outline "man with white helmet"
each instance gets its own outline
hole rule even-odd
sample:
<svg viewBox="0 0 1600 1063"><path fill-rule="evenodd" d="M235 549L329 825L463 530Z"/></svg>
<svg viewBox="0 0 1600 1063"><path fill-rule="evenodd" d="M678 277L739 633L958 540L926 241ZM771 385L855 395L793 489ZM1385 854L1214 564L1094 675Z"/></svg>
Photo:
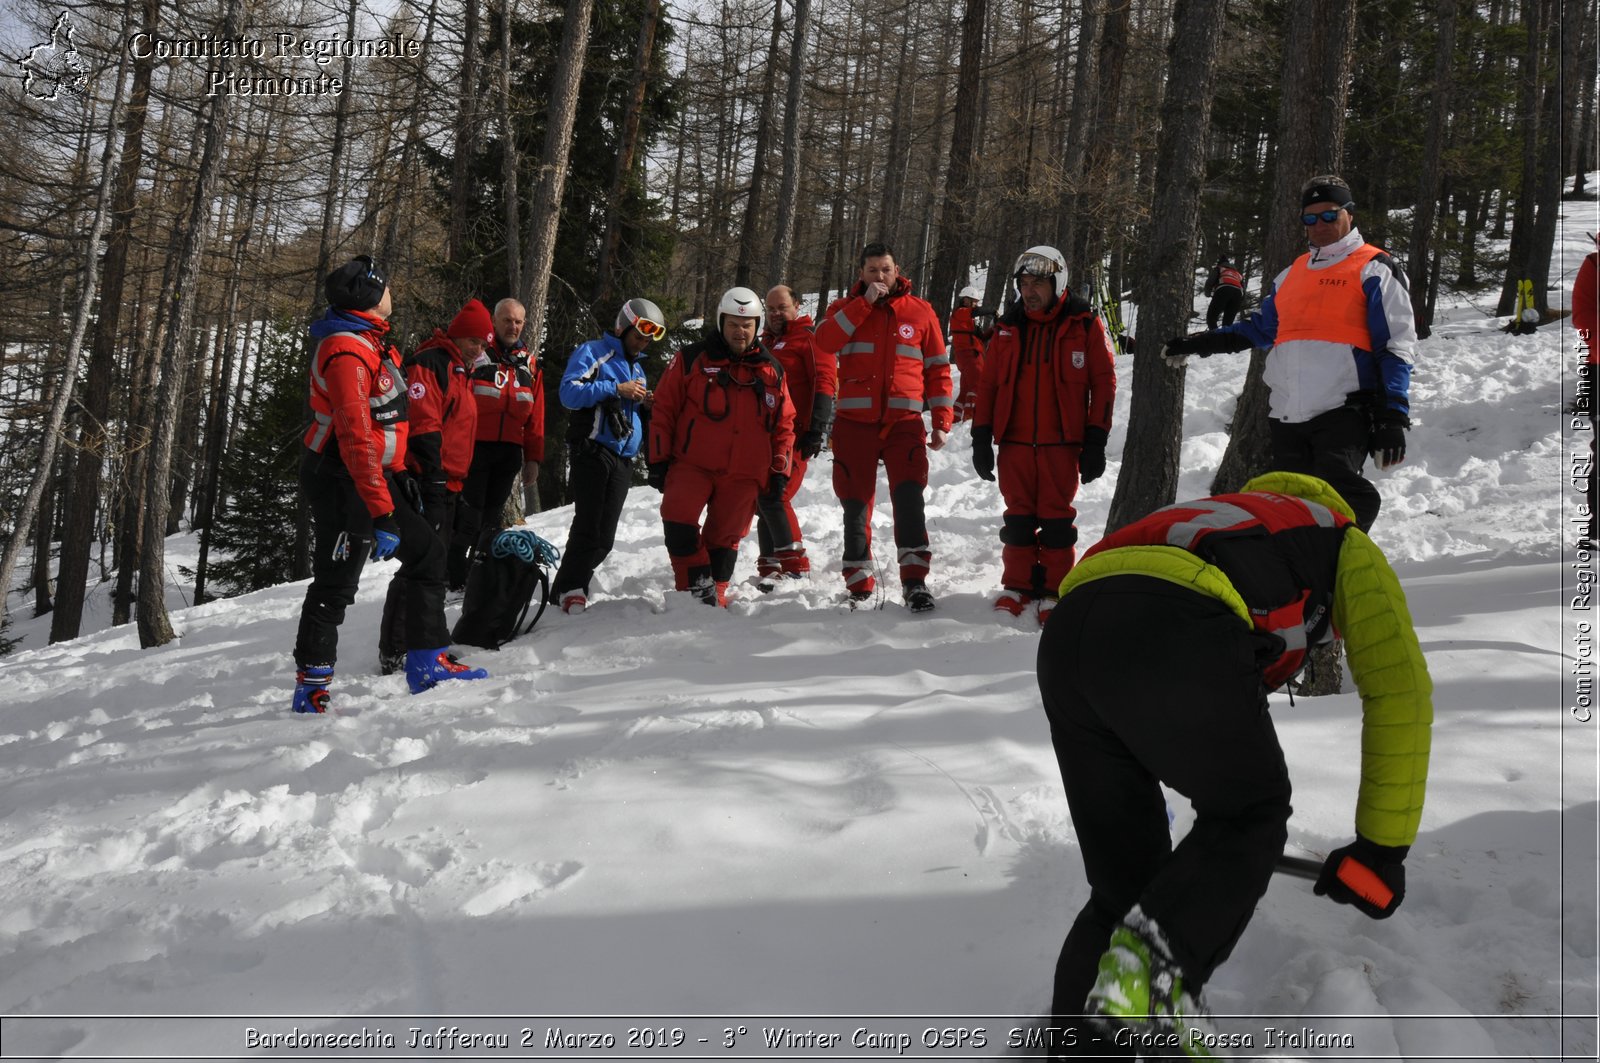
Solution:
<svg viewBox="0 0 1600 1063"><path fill-rule="evenodd" d="M959 373L959 384L956 414L956 421L970 421L975 413L977 388L982 375L985 346L992 329L980 328L977 319L981 312L978 308L983 294L977 286L968 285L961 290L957 298L957 306L950 316L951 349L954 362Z"/></svg>
<svg viewBox="0 0 1600 1063"><path fill-rule="evenodd" d="M1005 508L1002 532L1002 589L993 608L1018 617L1035 601L1041 624L1056 603L1056 589L1073 565L1076 537L1074 502L1079 481L1090 482L1103 474L1116 385L1112 346L1104 326L1085 301L1069 290L1064 256L1052 246L1031 247L1016 260L1012 276L1020 300L997 323L987 352L973 429L973 464L980 478L994 480L997 466ZM999 443L998 466L993 449Z"/></svg>
<svg viewBox="0 0 1600 1063"><path fill-rule="evenodd" d="M632 477L632 462L640 449L644 435L639 412L650 408L654 399L647 388L642 357L650 342L666 337L666 324L660 309L649 299L633 298L624 303L610 332L573 350L558 391L561 403L571 412L567 433L574 516L560 564L551 584L551 598L566 613L580 613L587 607L592 574L613 548L616 530Z"/></svg>
<svg viewBox="0 0 1600 1063"><path fill-rule="evenodd" d="M838 357L838 396L833 434L834 488L844 510L843 575L853 603L870 599L875 588L871 547L871 520L880 461L888 476L902 589L907 608L914 612L932 611L936 604L926 582L932 560L923 499L928 479L928 449L942 449L953 423L955 402L942 327L929 303L911 294L911 282L899 273L892 251L885 243L870 243L859 254L860 278L847 294L830 305L819 322L814 338L818 350ZM925 407L931 414L931 436L927 434L922 414Z"/></svg>
<svg viewBox="0 0 1600 1063"><path fill-rule="evenodd" d="M794 409L786 389L781 365L758 341L763 308L757 293L743 286L725 291L718 306L717 331L680 351L660 380L649 431L650 484L663 493L661 508L665 542L673 568L675 589L690 591L707 605L725 605L740 542L749 531L759 498L782 500L787 487L794 444Z"/></svg>

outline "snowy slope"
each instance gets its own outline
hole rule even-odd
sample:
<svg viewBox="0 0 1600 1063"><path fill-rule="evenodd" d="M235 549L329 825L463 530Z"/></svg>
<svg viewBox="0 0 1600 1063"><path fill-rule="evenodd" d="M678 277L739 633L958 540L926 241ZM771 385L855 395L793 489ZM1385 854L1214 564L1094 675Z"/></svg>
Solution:
<svg viewBox="0 0 1600 1063"><path fill-rule="evenodd" d="M55 647L14 596L23 647L0 666L0 1015L298 1015L301 1030L357 1030L377 1023L312 1015L987 1015L992 1055L1016 1017L1044 1011L1059 941L1087 893L1033 677L1037 625L995 619L987 604L998 577L998 492L970 474L965 428L934 459L929 504L938 612L914 619L901 608L891 565L883 609L841 611L839 515L822 460L797 499L817 569L814 581L764 598L746 585L726 613L673 596L652 490L635 489L587 615L548 614L534 634L500 652L466 654L493 678L409 697L401 677L378 677L373 633L391 563L372 565L347 623L331 716L290 716L291 645L303 584L176 612L177 642L142 652L131 629L105 629L103 589L93 598L103 630ZM1207 990L1221 1029L1255 1036L1255 1058L1595 1058L1596 725L1572 719L1563 679L1585 650L1573 640L1573 549L1561 547L1564 467L1561 329L1513 339L1464 300L1421 348L1408 462L1378 479L1385 505L1374 535L1400 571L1437 687L1433 769L1405 907L1383 924L1313 896L1304 881L1276 880L1235 953ZM1272 703L1296 789L1291 844L1320 853L1349 840L1357 778L1358 699L1347 695ZM9 1019L2 1027L6 1055L246 1054L240 1023ZM1181 498L1204 495L1245 362L1217 356L1189 370ZM1083 542L1098 539L1121 460L1132 365L1125 359L1108 475L1082 492ZM1266 1048L1267 1025L1354 1035L1358 1050ZM838 1052L740 1046L746 1058L842 1058ZM1571 224L1562 269L1570 288L1586 222ZM563 509L529 521L559 546L570 514ZM190 562L191 539L169 543L171 565ZM753 543L746 543L737 578L752 574ZM883 505L874 538L890 541Z"/></svg>

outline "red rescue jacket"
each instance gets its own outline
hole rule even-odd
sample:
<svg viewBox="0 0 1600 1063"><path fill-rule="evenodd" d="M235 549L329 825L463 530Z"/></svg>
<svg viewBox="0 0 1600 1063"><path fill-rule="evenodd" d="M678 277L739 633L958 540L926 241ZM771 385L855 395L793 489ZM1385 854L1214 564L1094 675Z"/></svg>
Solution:
<svg viewBox="0 0 1600 1063"><path fill-rule="evenodd" d="M982 380L978 388L976 425L992 427L995 441L1037 445L1082 443L1085 428L1091 426L1110 432L1116 385L1113 350L1103 324L1084 301L1070 295L1050 312L1035 316L1024 311L1020 303L1001 319L990 339Z"/></svg>
<svg viewBox="0 0 1600 1063"><path fill-rule="evenodd" d="M1587 348L1587 363L1600 365L1600 272L1597 268L1597 260L1600 256L1600 252L1591 252L1583 261L1578 272L1571 301L1573 327L1578 331Z"/></svg>
<svg viewBox="0 0 1600 1063"><path fill-rule="evenodd" d="M681 350L658 382L650 423L649 462L685 460L719 477L765 481L770 473L789 475L794 442L794 412L779 363L760 345L734 357L719 332Z"/></svg>
<svg viewBox="0 0 1600 1063"><path fill-rule="evenodd" d="M520 343L508 351L502 351L496 338L468 371L472 393L477 405L476 441L521 443L527 461L543 461L545 446L545 401L542 372L536 363L531 364L526 347Z"/></svg>
<svg viewBox="0 0 1600 1063"><path fill-rule="evenodd" d="M309 402L313 419L302 440L313 453L326 454L329 441L336 441L336 452L372 517L389 514L395 509L383 472L404 468L407 445L407 396L394 348L382 342L389 325L381 319L360 311L333 311L313 328L321 337L311 365ZM351 326L367 325L365 331L337 331L339 314L360 320Z"/></svg>
<svg viewBox="0 0 1600 1063"><path fill-rule="evenodd" d="M467 381L465 360L456 343L438 328L404 363L408 387L410 426L406 466L425 481L436 480L445 483L451 491L460 491L470 467L476 436L477 407Z"/></svg>
<svg viewBox="0 0 1600 1063"><path fill-rule="evenodd" d="M948 356L939 322L929 303L910 294L911 283L903 276L881 303L871 304L862 296L866 286L858 281L849 294L830 305L816 329L815 343L818 350L838 357L838 418L869 423L888 423L920 416L924 406L931 410L933 430L948 431L953 423L955 403Z"/></svg>
<svg viewBox="0 0 1600 1063"><path fill-rule="evenodd" d="M826 430L827 425L814 423L815 398L819 395L833 397L837 391L837 364L835 356L816 350L812 318L802 315L789 323L781 334L763 332L762 343L780 363L784 372L784 382L794 407L794 426L797 434L811 428Z"/></svg>

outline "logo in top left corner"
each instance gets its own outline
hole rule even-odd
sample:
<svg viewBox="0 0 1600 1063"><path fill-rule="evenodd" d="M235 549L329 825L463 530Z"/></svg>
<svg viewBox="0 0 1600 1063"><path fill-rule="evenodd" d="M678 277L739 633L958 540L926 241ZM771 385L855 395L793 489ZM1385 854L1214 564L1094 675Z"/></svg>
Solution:
<svg viewBox="0 0 1600 1063"><path fill-rule="evenodd" d="M32 98L44 101L57 101L64 95L82 98L87 90L87 65L75 46L73 22L68 12L63 11L56 19L52 27L49 40L33 47L21 61L24 72L24 90Z"/></svg>

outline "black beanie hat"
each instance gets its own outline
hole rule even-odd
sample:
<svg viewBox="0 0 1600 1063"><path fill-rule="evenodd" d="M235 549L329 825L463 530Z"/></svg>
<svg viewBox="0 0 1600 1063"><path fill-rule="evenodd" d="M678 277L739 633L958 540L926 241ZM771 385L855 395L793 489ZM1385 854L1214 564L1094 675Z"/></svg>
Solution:
<svg viewBox="0 0 1600 1063"><path fill-rule="evenodd" d="M363 255L354 258L328 275L325 281L325 292L329 305L337 309L363 311L370 310L381 302L383 294L387 287L386 277L375 265L371 257Z"/></svg>
<svg viewBox="0 0 1600 1063"><path fill-rule="evenodd" d="M1353 208L1355 204L1349 188L1337 183L1325 182L1310 185L1304 190L1302 198L1302 209L1316 202L1329 202L1334 203L1345 209Z"/></svg>

